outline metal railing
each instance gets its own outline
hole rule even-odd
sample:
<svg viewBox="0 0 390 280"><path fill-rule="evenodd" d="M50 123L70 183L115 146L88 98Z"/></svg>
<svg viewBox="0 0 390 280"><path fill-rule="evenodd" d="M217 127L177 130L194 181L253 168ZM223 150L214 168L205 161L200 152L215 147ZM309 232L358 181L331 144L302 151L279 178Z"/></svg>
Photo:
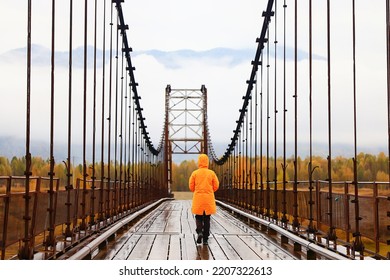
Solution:
<svg viewBox="0 0 390 280"><path fill-rule="evenodd" d="M313 182L315 187L310 193L308 181L299 181L297 192L294 192L293 187L294 182L289 181L285 190L274 187L274 182L270 182L270 189L249 189L242 185L222 186L217 193L217 199L244 210L248 213L255 215L283 228L291 228L291 232L325 243L327 247L335 249L339 245L343 245L346 249L346 254L351 256L359 253L353 251L353 239L355 230L355 213L354 209L356 201L354 190L354 185L351 181L339 182L333 182L333 201L331 208L329 202L329 182L320 180ZM359 204L360 212L359 223L360 233L365 246L364 255L381 259L390 257L387 254L390 236L388 228L390 184L386 182L359 182ZM337 236L337 240L329 240L327 233L330 226L330 212L332 216ZM293 225L295 208L297 211L298 227L290 227ZM297 205L294 203L296 195ZM276 213L274 209L279 209ZM359 258L364 256L359 254ZM313 206L310 212L311 205Z"/></svg>
<svg viewBox="0 0 390 280"><path fill-rule="evenodd" d="M55 177L54 189L50 190L50 179L42 177L30 177L30 190L29 194L31 202L28 212L30 219L29 233L31 237L29 244L35 256L40 254L43 259L54 258L87 237L118 221L143 207L168 195L165 187L157 184L152 185L147 181L137 182L108 182L95 181L95 188L92 188L92 180L86 181L87 188L83 189L82 179L78 179L74 188L67 190L59 184L59 180ZM1 259L16 258L22 247L24 216L25 186L25 177L4 176L0 178L0 239Z"/></svg>

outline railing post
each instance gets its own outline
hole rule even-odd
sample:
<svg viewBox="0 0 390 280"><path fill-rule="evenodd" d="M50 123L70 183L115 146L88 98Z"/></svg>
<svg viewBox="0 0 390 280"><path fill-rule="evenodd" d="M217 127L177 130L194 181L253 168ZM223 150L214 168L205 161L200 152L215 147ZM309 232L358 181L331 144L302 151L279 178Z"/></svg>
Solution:
<svg viewBox="0 0 390 280"><path fill-rule="evenodd" d="M79 226L78 223L78 219L79 215L78 211L79 207L79 203L80 189L80 183L81 179L79 178L77 178L76 181L76 188L74 194L75 194L74 199L74 208L73 225L73 229Z"/></svg>
<svg viewBox="0 0 390 280"><path fill-rule="evenodd" d="M33 206L31 218L31 222L30 233L31 239L29 243L29 246L31 250L31 251L33 255L33 249L35 246L35 228L36 224L37 208L39 202L38 199L38 193L40 193L41 189L41 184L42 178L38 176L37 181L36 188L34 194Z"/></svg>
<svg viewBox="0 0 390 280"><path fill-rule="evenodd" d="M348 182L345 182L344 187L344 210L345 222L346 240L347 243L350 244L350 228L349 205L349 199L350 201L349 194L349 186ZM347 246L347 255L350 255L350 246Z"/></svg>
<svg viewBox="0 0 390 280"><path fill-rule="evenodd" d="M55 248L55 244L56 245L54 233L55 227L55 217L56 197L55 193L56 194L58 190L54 191L54 182L52 182L53 178L50 178L51 182L50 183L49 190L46 192L50 195L48 195L49 205L47 209L49 220L49 224L48 228L49 234L44 242L46 250L50 247L52 247L54 252ZM57 183L57 188L58 186L58 181Z"/></svg>
<svg viewBox="0 0 390 280"><path fill-rule="evenodd" d="M387 255L387 259L390 259L390 251L388 251ZM390 211L387 212L387 217L390 218ZM390 239L387 239L387 245L390 245ZM390 196L388 196L387 199L388 203L390 203ZM390 225L387 225L387 228L389 232L390 230Z"/></svg>
<svg viewBox="0 0 390 280"><path fill-rule="evenodd" d="M71 192L73 188L73 186L71 182L71 179L72 175L70 171L70 160L68 157L67 164L65 161L65 165L67 170L67 175L66 173L67 179L67 183L65 187L66 193L67 194L66 199L65 205L67 210L66 211L66 219L65 226L66 224L65 234L64 232L65 239L73 236L72 232L70 228L71 222L71 205L72 207L71 198ZM70 149L67 150L70 151Z"/></svg>
<svg viewBox="0 0 390 280"><path fill-rule="evenodd" d="M5 251L7 239L8 225L9 210L10 200L11 178L13 177L9 176L6 180L7 180L6 191L4 199L4 205L3 222L4 220L3 228L2 239L0 244L1 250L1 260L5 260Z"/></svg>
<svg viewBox="0 0 390 280"><path fill-rule="evenodd" d="M379 243L379 236L380 238L379 229L379 207L378 190L378 186L377 182L374 182L373 187L373 216L374 222L373 220L374 226L374 231L375 253L379 253L380 248Z"/></svg>
<svg viewBox="0 0 390 280"><path fill-rule="evenodd" d="M315 184L316 192L316 202L317 200L316 207L316 211L317 229L321 230L322 226L321 217L321 200L320 187L319 183L320 184L319 180L316 180Z"/></svg>

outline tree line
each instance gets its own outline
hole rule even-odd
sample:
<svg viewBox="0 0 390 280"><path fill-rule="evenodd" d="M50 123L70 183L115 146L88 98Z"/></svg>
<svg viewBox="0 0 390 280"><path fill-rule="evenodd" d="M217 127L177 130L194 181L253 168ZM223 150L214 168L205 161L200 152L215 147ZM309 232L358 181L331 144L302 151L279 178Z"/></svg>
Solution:
<svg viewBox="0 0 390 280"><path fill-rule="evenodd" d="M376 155L361 153L357 155L357 173L358 181L370 181L385 182L389 181L389 158L383 152ZM255 174L257 168L258 176L262 175L263 181L267 180L266 176L268 167L268 180L273 181L275 177L275 162L273 158L267 160L264 156L262 159L239 158L235 159L238 167L236 174L249 173ZM197 162L194 160L185 160L180 163L172 163L172 190L177 191L188 191L188 180L191 174L197 167ZM339 156L332 159L332 177L333 181L352 181L354 177L354 166L353 159ZM24 157L14 157L10 159L6 157L0 157L0 176L23 176L25 172L26 161ZM328 159L318 156L312 158L314 171L313 176L313 180L326 180L328 177ZM33 176L38 176L47 177L50 169L50 160L39 157L33 157L31 171ZM308 180L309 176L309 164L310 160L308 157L303 159L298 157L297 163L298 171L298 180ZM61 162L55 164L55 177L60 179L60 185L65 185L67 179L66 175L67 171L65 164ZM285 172L287 181L294 179L294 166L293 157L286 159ZM278 158L276 162L276 178L279 182L283 180L283 158ZM83 178L83 166L80 164L72 167L72 174L73 178ZM100 178L101 170L99 165L95 166L95 177ZM111 172L111 178L115 177L115 165L112 163ZM107 168L105 165L105 174L107 174ZM119 180L119 175L117 170L117 177ZM262 167L262 171L260 173L260 167Z"/></svg>
<svg viewBox="0 0 390 280"><path fill-rule="evenodd" d="M283 169L284 161L282 157L276 159L276 165L273 157L267 161L266 157L256 159L252 158L237 157L234 161L237 168L234 175L244 177L245 175L252 174L255 179L256 169L258 178L262 177L263 181L267 181L267 167L268 169L268 181L274 181L275 177L275 165L276 167L276 180L280 182L283 181ZM357 181L366 181L389 182L389 158L382 152L377 155L362 153L357 154ZM188 191L188 180L191 172L197 168L197 163L193 160L189 161L184 161L179 164L173 164L173 176L172 189L180 191ZM354 181L354 162L352 158L347 158L342 156L338 156L332 159L332 181ZM313 180L326 180L329 178L328 173L328 159L320 156L316 156L312 158ZM298 175L298 180L306 181L309 180L309 167L310 157L304 158L298 157L297 161ZM294 180L295 167L294 166L294 157L286 158L285 172L286 180L290 181Z"/></svg>

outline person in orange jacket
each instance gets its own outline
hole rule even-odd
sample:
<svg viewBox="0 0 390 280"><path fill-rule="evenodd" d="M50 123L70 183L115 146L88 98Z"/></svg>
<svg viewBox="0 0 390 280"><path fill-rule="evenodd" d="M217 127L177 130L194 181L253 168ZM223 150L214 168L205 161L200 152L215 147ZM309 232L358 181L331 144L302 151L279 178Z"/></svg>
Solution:
<svg viewBox="0 0 390 280"><path fill-rule="evenodd" d="M202 243L202 238L204 246L208 244L208 239L210 232L210 215L216 213L216 205L214 193L219 187L219 181L214 171L209 169L209 160L208 156L204 154L200 154L198 158L198 169L192 173L189 179L189 189L194 193L192 203L192 213L195 214L196 223L197 241L198 244Z"/></svg>

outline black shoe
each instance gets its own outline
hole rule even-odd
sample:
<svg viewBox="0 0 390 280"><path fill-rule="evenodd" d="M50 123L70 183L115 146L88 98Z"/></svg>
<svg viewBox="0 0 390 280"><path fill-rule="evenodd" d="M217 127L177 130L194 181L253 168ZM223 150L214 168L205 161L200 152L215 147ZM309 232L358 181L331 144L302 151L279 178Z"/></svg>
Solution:
<svg viewBox="0 0 390 280"><path fill-rule="evenodd" d="M202 242L203 235L201 232L199 235L198 233L197 242L199 244L203 243Z"/></svg>
<svg viewBox="0 0 390 280"><path fill-rule="evenodd" d="M203 240L203 245L208 245L208 240Z"/></svg>

